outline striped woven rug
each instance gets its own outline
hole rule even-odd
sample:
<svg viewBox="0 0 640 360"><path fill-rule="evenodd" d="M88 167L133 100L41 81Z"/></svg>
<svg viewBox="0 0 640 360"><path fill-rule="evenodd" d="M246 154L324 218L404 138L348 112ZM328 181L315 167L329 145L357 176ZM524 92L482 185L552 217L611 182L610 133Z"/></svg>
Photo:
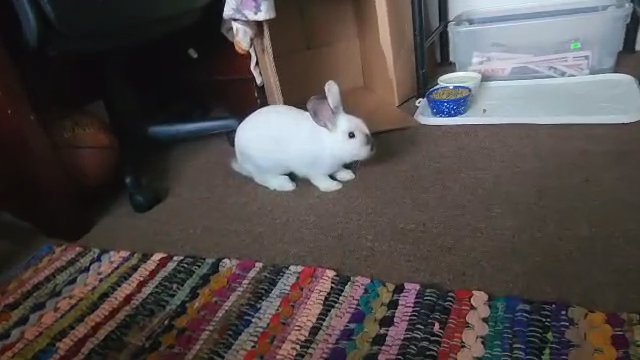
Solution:
<svg viewBox="0 0 640 360"><path fill-rule="evenodd" d="M490 298L482 291L441 291L414 284L392 284L366 278L342 276L329 269L294 266L280 267L264 265L258 262L111 251L68 246L48 246L32 257L0 292L0 359L223 359L592 359L640 359L640 317L636 314L606 314L564 304L531 302L516 298Z"/></svg>

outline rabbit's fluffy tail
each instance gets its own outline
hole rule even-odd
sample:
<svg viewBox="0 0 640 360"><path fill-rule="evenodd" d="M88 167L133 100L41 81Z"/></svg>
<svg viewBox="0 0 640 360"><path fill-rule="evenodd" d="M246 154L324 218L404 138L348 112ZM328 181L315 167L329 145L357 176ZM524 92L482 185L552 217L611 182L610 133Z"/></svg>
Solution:
<svg viewBox="0 0 640 360"><path fill-rule="evenodd" d="M243 175L248 177L252 177L252 175L250 171L245 167L238 162L237 158L234 158L231 162L231 167L237 172Z"/></svg>

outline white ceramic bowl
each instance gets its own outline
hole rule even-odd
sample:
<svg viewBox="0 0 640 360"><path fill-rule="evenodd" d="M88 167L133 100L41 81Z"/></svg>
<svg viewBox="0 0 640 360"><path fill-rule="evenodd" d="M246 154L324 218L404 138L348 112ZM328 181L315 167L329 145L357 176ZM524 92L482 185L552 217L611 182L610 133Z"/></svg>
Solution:
<svg viewBox="0 0 640 360"><path fill-rule="evenodd" d="M438 80L438 84L442 86L465 86L471 88L473 94L477 93L482 78L481 74L474 72L454 72L441 76Z"/></svg>

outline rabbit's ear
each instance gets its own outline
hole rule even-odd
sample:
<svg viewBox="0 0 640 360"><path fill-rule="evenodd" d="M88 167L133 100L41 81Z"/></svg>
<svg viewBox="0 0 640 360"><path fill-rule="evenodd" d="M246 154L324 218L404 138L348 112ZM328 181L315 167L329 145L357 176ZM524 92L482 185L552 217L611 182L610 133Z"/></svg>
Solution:
<svg viewBox="0 0 640 360"><path fill-rule="evenodd" d="M312 118L318 125L327 129L331 131L336 128L336 117L333 111L327 98L320 96L312 96L307 102L306 106Z"/></svg>
<svg viewBox="0 0 640 360"><path fill-rule="evenodd" d="M325 84L325 93L330 107L334 113L339 113L343 112L343 108L340 91L339 87L335 81L331 80Z"/></svg>

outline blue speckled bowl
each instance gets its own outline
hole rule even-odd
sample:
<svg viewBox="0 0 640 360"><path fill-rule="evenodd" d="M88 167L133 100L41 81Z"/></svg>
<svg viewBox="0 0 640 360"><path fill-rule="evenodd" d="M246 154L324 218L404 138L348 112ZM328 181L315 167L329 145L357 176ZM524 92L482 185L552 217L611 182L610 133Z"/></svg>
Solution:
<svg viewBox="0 0 640 360"><path fill-rule="evenodd" d="M455 117L463 115L468 111L470 104L470 100L472 93L471 89L469 87L461 86L441 86L430 90L427 94L426 98L432 114L437 117ZM437 92L445 90L456 90L459 89L464 89L468 90L468 95L459 98L446 100L437 100L433 98Z"/></svg>

